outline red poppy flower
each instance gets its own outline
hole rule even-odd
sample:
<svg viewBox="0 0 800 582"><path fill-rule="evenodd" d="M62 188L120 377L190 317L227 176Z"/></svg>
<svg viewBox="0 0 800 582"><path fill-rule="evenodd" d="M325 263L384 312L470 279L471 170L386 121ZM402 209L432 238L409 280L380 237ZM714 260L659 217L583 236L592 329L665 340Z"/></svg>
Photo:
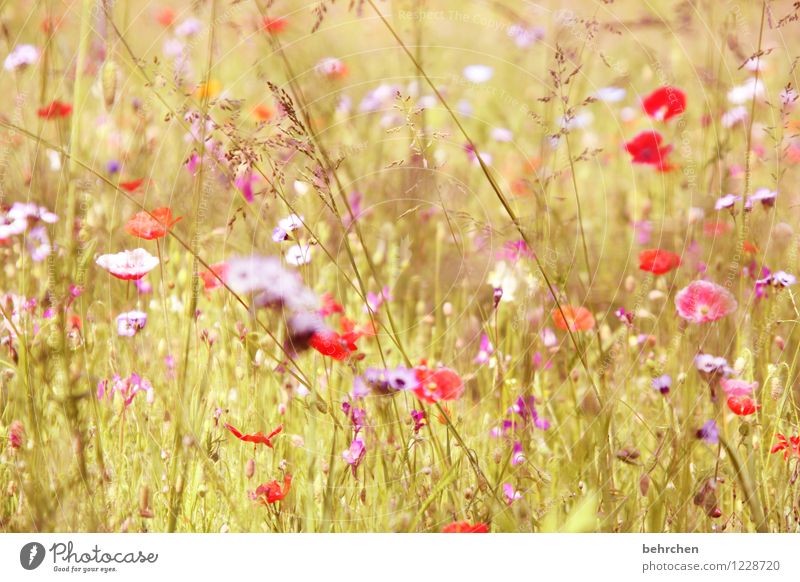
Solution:
<svg viewBox="0 0 800 582"><path fill-rule="evenodd" d="M122 182L119 183L119 187L124 190L131 193L137 190L144 182L144 178L143 178Z"/></svg>
<svg viewBox="0 0 800 582"><path fill-rule="evenodd" d="M456 400L463 394L465 386L462 379L456 372L448 368L429 369L426 365L423 364L415 368L416 377L418 384L414 391L417 397L424 402L433 403L443 400Z"/></svg>
<svg viewBox="0 0 800 582"><path fill-rule="evenodd" d="M372 322L370 322L364 325L358 324L346 317L342 316L340 319L340 326L342 331L341 338L355 349L356 349L355 342L363 336L375 336L376 332Z"/></svg>
<svg viewBox="0 0 800 582"><path fill-rule="evenodd" d="M652 130L641 132L630 141L625 144L625 149L632 157L632 163L651 165L655 167L660 171L667 171L672 169L666 158L673 149L673 145L662 145L663 138L660 133Z"/></svg>
<svg viewBox="0 0 800 582"><path fill-rule="evenodd" d="M684 92L679 89L669 86L665 86L657 89L645 98L642 103L645 112L652 118L665 121L684 112L686 107L686 96Z"/></svg>
<svg viewBox="0 0 800 582"><path fill-rule="evenodd" d="M288 474L284 477L283 488L277 480L273 480L272 482L263 484L258 487L255 492L255 499L260 503L264 505L271 504L284 499L289 492L292 479L292 475Z"/></svg>
<svg viewBox="0 0 800 582"><path fill-rule="evenodd" d="M274 448L271 442L271 438L282 432L283 426L281 425L269 434L265 436L261 431L254 434L244 434L230 424L226 423L223 426L232 433L237 438L242 441L256 444L263 444L270 448Z"/></svg>
<svg viewBox="0 0 800 582"><path fill-rule="evenodd" d="M147 240L152 240L164 237L172 226L179 221L183 217L173 218L171 209L167 207L164 207L155 209L149 213L142 211L137 213L129 219L125 226L125 232L139 238Z"/></svg>
<svg viewBox="0 0 800 582"><path fill-rule="evenodd" d="M210 265L210 270L200 272L199 275L203 281L205 291L211 291L222 287L223 283L220 279L224 280L228 271L228 265L224 262L214 264Z"/></svg>
<svg viewBox="0 0 800 582"><path fill-rule="evenodd" d="M266 105L262 104L259 104L254 107L252 111L253 115L257 120L262 121L269 121L273 117L274 113L272 109Z"/></svg>
<svg viewBox="0 0 800 582"><path fill-rule="evenodd" d="M595 325L595 320L591 312L585 307L576 307L563 305L560 311L557 307L552 313L554 323L558 329L576 331L586 331L592 329Z"/></svg>
<svg viewBox="0 0 800 582"><path fill-rule="evenodd" d="M639 257L639 269L645 271L650 272L656 275L661 275L669 272L679 267L681 263L681 259L679 255L671 252L659 249L648 249L640 252Z"/></svg>
<svg viewBox="0 0 800 582"><path fill-rule="evenodd" d="M282 32L287 28L288 24L288 20L284 18L280 17L276 18L264 17L262 23L262 27L265 32L272 34L278 34Z"/></svg>
<svg viewBox="0 0 800 582"><path fill-rule="evenodd" d="M55 100L48 105L37 110L37 115L41 118L48 119L48 120L67 117L72 111L72 107L70 104Z"/></svg>
<svg viewBox="0 0 800 582"><path fill-rule="evenodd" d="M775 435L778 443L771 448L770 453L773 454L780 451L784 451L784 461L788 460L790 456L795 455L800 456L800 436L795 436L787 438L785 435L779 433Z"/></svg>
<svg viewBox="0 0 800 582"><path fill-rule="evenodd" d="M718 236L722 236L730 232L733 228L731 224L727 222L721 222L717 220L712 221L706 221L703 225L703 232L706 237L710 238L714 238Z"/></svg>
<svg viewBox="0 0 800 582"><path fill-rule="evenodd" d="M445 526L441 531L443 533L488 533L488 525L484 523L480 522L471 525L468 521L462 521L460 522L453 522Z"/></svg>
<svg viewBox="0 0 800 582"><path fill-rule="evenodd" d="M357 349L354 343L348 341L333 330L325 329L312 334L308 342L311 347L323 355L330 357L338 361L342 361L348 358L352 352Z"/></svg>
<svg viewBox="0 0 800 582"><path fill-rule="evenodd" d="M751 397L745 396L732 396L727 399L727 404L730 410L735 414L741 416L747 416L753 414L761 408Z"/></svg>
<svg viewBox="0 0 800 582"><path fill-rule="evenodd" d="M344 310L343 306L336 301L331 293L326 292L322 294L321 299L322 303L322 307L319 312L322 317L326 317L335 313L343 314Z"/></svg>
<svg viewBox="0 0 800 582"><path fill-rule="evenodd" d="M163 27L169 27L174 23L176 15L174 10L170 7L166 6L163 7L157 12L156 19Z"/></svg>

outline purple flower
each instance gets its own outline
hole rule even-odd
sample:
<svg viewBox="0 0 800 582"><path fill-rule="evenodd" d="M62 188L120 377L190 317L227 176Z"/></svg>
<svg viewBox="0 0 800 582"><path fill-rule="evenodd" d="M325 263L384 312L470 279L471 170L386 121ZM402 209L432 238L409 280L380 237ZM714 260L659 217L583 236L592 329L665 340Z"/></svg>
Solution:
<svg viewBox="0 0 800 582"><path fill-rule="evenodd" d="M672 380L670 376L666 374L653 379L652 384L653 388L658 391L663 395L665 395L669 393L672 384Z"/></svg>
<svg viewBox="0 0 800 582"><path fill-rule="evenodd" d="M111 160L107 162L106 169L109 174L115 174L119 172L121 168L120 162L116 160Z"/></svg>
<svg viewBox="0 0 800 582"><path fill-rule="evenodd" d="M550 421L540 417L535 406L535 396L524 397L520 396L517 400L508 410L509 414L515 413L520 416L525 424L530 424L542 430L547 430L550 426Z"/></svg>
<svg viewBox="0 0 800 582"><path fill-rule="evenodd" d="M118 335L125 337L134 337L137 333L137 332L145 327L147 322L147 314L140 311L130 311L117 316L116 320L117 324Z"/></svg>
<svg viewBox="0 0 800 582"><path fill-rule="evenodd" d="M650 220L642 220L633 222L634 234L638 245L646 245L650 242L653 228Z"/></svg>
<svg viewBox="0 0 800 582"><path fill-rule="evenodd" d="M97 393L98 400L102 400L105 397L113 398L114 394L119 394L123 398L124 406L124 410L128 408L137 394L141 392L145 392L147 396L146 400L148 404L152 404L154 399L154 393L152 385L146 380L134 372L126 379L122 379L119 375L115 375L111 380L111 387L109 390L109 380L103 380L98 384Z"/></svg>
<svg viewBox="0 0 800 582"><path fill-rule="evenodd" d="M366 410L352 406L349 402L343 402L341 407L342 411L346 414L356 435L366 427Z"/></svg>
<svg viewBox="0 0 800 582"><path fill-rule="evenodd" d="M29 231L27 239L27 247L33 261L40 262L46 259L52 253L52 246L46 228L40 225L34 227Z"/></svg>
<svg viewBox="0 0 800 582"><path fill-rule="evenodd" d="M694 362L695 366L701 374L712 376L718 375L727 377L735 373L735 372L728 364L727 360L722 357L716 357L709 354L698 354L695 358Z"/></svg>
<svg viewBox="0 0 800 582"><path fill-rule="evenodd" d="M417 387L418 383L414 370L399 365L396 369L389 369L385 371L386 381L390 390L398 391L411 390Z"/></svg>
<svg viewBox="0 0 800 582"><path fill-rule="evenodd" d="M778 192L776 191L771 191L767 188L759 188L753 195L748 198L748 202L752 205L753 202L761 202L763 207L773 207L775 204Z"/></svg>
<svg viewBox="0 0 800 582"><path fill-rule="evenodd" d="M797 280L795 276L783 271L777 271L767 275L763 278L756 281L757 287L769 285L778 288L784 288L796 284Z"/></svg>
<svg viewBox="0 0 800 582"><path fill-rule="evenodd" d="M628 312L625 308L621 307L614 312L616 316L625 326L633 328L633 323L634 315L630 312Z"/></svg>
<svg viewBox="0 0 800 582"><path fill-rule="evenodd" d="M718 199L715 204L715 209L719 211L725 209L733 208L737 202L742 198L733 194L726 194Z"/></svg>
<svg viewBox="0 0 800 582"><path fill-rule="evenodd" d="M716 423L713 419L707 421L697 432L697 438L701 439L712 445L719 443L719 430Z"/></svg>

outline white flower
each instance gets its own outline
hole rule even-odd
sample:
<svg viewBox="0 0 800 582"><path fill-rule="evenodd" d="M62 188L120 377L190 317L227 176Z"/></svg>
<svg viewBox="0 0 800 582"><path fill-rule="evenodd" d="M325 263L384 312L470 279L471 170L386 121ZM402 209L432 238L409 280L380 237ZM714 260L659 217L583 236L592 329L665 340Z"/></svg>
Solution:
<svg viewBox="0 0 800 582"><path fill-rule="evenodd" d="M38 48L32 45L26 44L22 44L15 47L8 55L4 61L4 68L9 71L20 69L37 63L39 59L40 53Z"/></svg>
<svg viewBox="0 0 800 582"><path fill-rule="evenodd" d="M469 65L463 69L463 74L466 79L473 83L483 83L488 81L493 77L494 71L492 67L485 65Z"/></svg>
<svg viewBox="0 0 800 582"><path fill-rule="evenodd" d="M763 98L765 90L763 83L760 79L750 78L744 83L731 89L727 95L729 101L737 106L753 100L753 98L759 99Z"/></svg>
<svg viewBox="0 0 800 582"><path fill-rule="evenodd" d="M311 246L304 244L295 244L288 249L285 254L285 258L288 263L295 266L300 266L309 263L311 260Z"/></svg>
<svg viewBox="0 0 800 582"><path fill-rule="evenodd" d="M506 128L497 127L492 129L491 133L491 137L496 141L501 142L511 142L513 139L513 135L512 131Z"/></svg>
<svg viewBox="0 0 800 582"><path fill-rule="evenodd" d="M626 95L626 90L623 88L615 87L611 86L598 89L594 96L597 100L610 103L620 102Z"/></svg>
<svg viewBox="0 0 800 582"><path fill-rule="evenodd" d="M739 123L746 121L748 117L748 112L746 107L742 105L730 109L723 114L721 120L723 127L728 128L732 127Z"/></svg>
<svg viewBox="0 0 800 582"><path fill-rule="evenodd" d="M114 276L123 280L137 280L142 278L159 264L159 259L142 248L138 248L131 251L127 250L114 254L106 254L99 257L96 262L100 267L108 271Z"/></svg>
<svg viewBox="0 0 800 582"><path fill-rule="evenodd" d="M287 232L292 232L301 229L303 225L302 221L304 217L301 215L291 214L286 218L279 220L278 225L281 229Z"/></svg>

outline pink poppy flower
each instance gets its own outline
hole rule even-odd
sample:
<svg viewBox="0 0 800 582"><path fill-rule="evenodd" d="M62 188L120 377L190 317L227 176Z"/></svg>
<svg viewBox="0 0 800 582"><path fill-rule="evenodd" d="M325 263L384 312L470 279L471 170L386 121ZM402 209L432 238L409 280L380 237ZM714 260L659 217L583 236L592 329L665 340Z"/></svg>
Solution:
<svg viewBox="0 0 800 582"><path fill-rule="evenodd" d="M700 280L691 283L677 294L675 300L678 313L685 320L696 323L706 323L718 320L737 310L737 303L730 291L712 282Z"/></svg>
<svg viewBox="0 0 800 582"><path fill-rule="evenodd" d="M113 254L106 254L99 257L96 261L97 265L106 270L116 277L123 280L137 280L142 278L159 264L159 259L140 247L132 251L128 250Z"/></svg>
<svg viewBox="0 0 800 582"><path fill-rule="evenodd" d="M722 379L720 383L727 396L734 397L745 396L754 392L758 387L758 382L748 383L747 381L739 379Z"/></svg>

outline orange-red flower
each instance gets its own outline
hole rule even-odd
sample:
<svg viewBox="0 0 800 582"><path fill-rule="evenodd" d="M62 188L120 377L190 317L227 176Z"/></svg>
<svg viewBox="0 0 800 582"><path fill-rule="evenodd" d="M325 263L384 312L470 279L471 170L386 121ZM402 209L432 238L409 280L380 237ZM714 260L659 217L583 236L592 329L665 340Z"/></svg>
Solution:
<svg viewBox="0 0 800 582"><path fill-rule="evenodd" d="M139 212L129 219L125 226L125 232L139 238L147 240L152 240L164 237L172 226L179 221L183 217L173 218L171 209L167 207L164 207L155 209L149 213L144 211Z"/></svg>
<svg viewBox="0 0 800 582"><path fill-rule="evenodd" d="M205 291L211 291L222 287L229 268L227 262L222 262L210 265L210 269L199 273L200 278L203 280Z"/></svg>
<svg viewBox="0 0 800 582"><path fill-rule="evenodd" d="M284 499L289 492L291 484L292 477L289 473L284 478L283 486L276 480L260 485L255 492L255 499L260 503L264 505L271 504Z"/></svg>
<svg viewBox="0 0 800 582"><path fill-rule="evenodd" d="M796 435L788 438L784 435L778 432L776 435L777 444L771 448L770 453L773 454L780 451L784 451L784 461L788 460L790 456L796 455L800 458L800 436Z"/></svg>
<svg viewBox="0 0 800 582"><path fill-rule="evenodd" d="M54 100L48 105L37 110L38 117L48 120L67 117L72 113L72 106L69 104L58 100Z"/></svg>
<svg viewBox="0 0 800 582"><path fill-rule="evenodd" d="M437 402L443 400L456 400L463 394L465 386L462 379L456 372L448 368L444 368L430 369L424 364L415 368L416 377L418 384L414 391L417 397L421 400L430 403Z"/></svg>
<svg viewBox="0 0 800 582"><path fill-rule="evenodd" d="M639 257L639 269L645 271L650 272L656 275L661 275L669 272L680 266L681 262L680 256L669 251L658 249L648 249L640 252Z"/></svg>
<svg viewBox="0 0 800 582"><path fill-rule="evenodd" d="M168 6L166 6L159 9L156 15L156 20L164 27L169 27L174 23L176 16L174 9Z"/></svg>
<svg viewBox="0 0 800 582"><path fill-rule="evenodd" d="M552 313L554 323L558 329L576 331L586 331L592 329L595 325L595 320L591 312L586 308L581 306L575 307L567 305L560 309L556 308Z"/></svg>
<svg viewBox="0 0 800 582"><path fill-rule="evenodd" d="M471 525L468 521L462 521L460 522L453 522L445 526L441 531L443 533L488 533L488 525L484 523L480 522Z"/></svg>
<svg viewBox="0 0 800 582"><path fill-rule="evenodd" d="M272 34L276 34L280 33L284 31L288 25L288 20L282 17L272 18L268 17L264 17L262 21L262 27L265 32Z"/></svg>
<svg viewBox="0 0 800 582"><path fill-rule="evenodd" d="M226 423L223 426L232 433L237 438L245 442L249 442L255 444L263 444L270 448L274 448L271 442L271 438L282 432L283 427L282 424L268 435L265 436L261 431L253 434L244 434L230 424Z"/></svg>
<svg viewBox="0 0 800 582"><path fill-rule="evenodd" d="M144 178L140 178L129 181L120 182L119 187L124 190L131 193L137 190L144 182Z"/></svg>

